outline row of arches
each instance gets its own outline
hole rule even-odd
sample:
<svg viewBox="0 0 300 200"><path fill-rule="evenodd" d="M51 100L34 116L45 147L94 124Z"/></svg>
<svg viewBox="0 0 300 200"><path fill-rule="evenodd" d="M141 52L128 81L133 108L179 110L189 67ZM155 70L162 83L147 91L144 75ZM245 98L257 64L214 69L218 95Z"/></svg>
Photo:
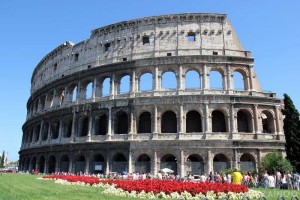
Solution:
<svg viewBox="0 0 300 200"><path fill-rule="evenodd" d="M83 137L90 135L106 135L114 133L115 134L127 134L135 129L131 130L131 124L130 115L122 110L115 113L114 117L112 117L115 121L111 124L109 123L110 117L108 111L99 114L94 116L92 115L84 115L76 119L68 115L61 119L52 119L52 122L44 121L41 123L27 127L23 135L23 143L28 143L48 140L46 139L68 138L72 136ZM197 111L193 110L188 111L184 117L185 121L183 125L178 126L178 116L175 111L168 110L161 114L160 129L160 133L178 133L180 129L179 126L185 126L185 133L194 133L205 132L205 123L206 117ZM254 121L251 112L245 109L239 109L236 114L236 128L237 132L246 133L253 133L255 130ZM211 132L229 132L229 116L223 110L213 110L210 115L211 119ZM155 126L153 122L154 118L152 113L148 111L143 111L137 118L137 128L136 133L153 133ZM274 117L271 112L265 110L261 112L260 122L261 126L261 132L266 133L274 133L275 131ZM112 130L109 130L109 126L112 126Z"/></svg>
<svg viewBox="0 0 300 200"><path fill-rule="evenodd" d="M109 74L102 77L92 77L86 78L78 82L72 82L67 85L59 87L39 96L28 105L28 115L30 116L56 106L63 106L83 100L89 100L99 98L111 97L117 95L122 95L131 93L155 91L174 90L225 90L229 89L234 90L249 90L249 77L247 71L243 67L238 68L234 68L232 72L225 72L223 68L210 68L209 72L203 74L203 70L199 68L187 68L180 77L177 71L170 69L166 69L166 71L161 71L159 76L151 69L140 70L142 72L125 72L117 75L113 74ZM226 73L230 73L233 75L226 77ZM229 83L227 79L231 80Z"/></svg>
<svg viewBox="0 0 300 200"><path fill-rule="evenodd" d="M134 171L140 173L153 173L154 162L148 154L141 154L131 163L129 163L128 158L122 153L116 153L109 161L101 154L96 154L90 159L83 154L76 155L73 160L66 153L59 157L51 155L47 158L43 155L39 157L35 156L22 159L20 164L21 166L21 170L26 171L36 170L42 173L49 173L49 174L57 172L74 173L87 173L92 174L112 172L118 172L129 171L129 164L133 165ZM187 156L184 162L186 173L195 174L204 174L209 172L205 170L205 160L198 154L192 154ZM158 169L168 168L174 171L176 175L179 171L179 158L172 154L164 154L157 163ZM224 154L220 153L214 156L212 161L214 173L231 168L231 159ZM256 169L256 161L254 156L249 153L243 153L238 162L242 171L252 171Z"/></svg>

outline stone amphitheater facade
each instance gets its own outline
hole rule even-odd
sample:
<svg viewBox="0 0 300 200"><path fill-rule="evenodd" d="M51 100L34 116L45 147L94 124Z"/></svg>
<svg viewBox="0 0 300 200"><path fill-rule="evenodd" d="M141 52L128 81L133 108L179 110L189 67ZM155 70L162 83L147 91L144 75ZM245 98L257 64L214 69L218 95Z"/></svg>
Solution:
<svg viewBox="0 0 300 200"><path fill-rule="evenodd" d="M31 81L31 95L27 103L27 118L23 128L23 135L20 153L20 170L35 170L46 173L60 172L83 173L135 172L156 174L159 170L166 167L183 176L189 174L206 174L210 172L236 167L246 171L256 169L262 157L273 150L284 150L283 117L281 113L282 101L276 97L275 93L263 92L254 70L254 60L250 52L244 50L234 30L225 14L210 14L176 14L142 18L118 23L92 30L90 38L77 44L67 42L59 46L45 56L34 69ZM212 72L220 76L221 88L212 88ZM243 89L236 90L234 83L236 74L242 77ZM172 86L164 86L168 80L166 74L174 79ZM190 81L198 86L194 88L187 87ZM197 75L189 79L190 71ZM148 83L150 89L144 89Z"/></svg>

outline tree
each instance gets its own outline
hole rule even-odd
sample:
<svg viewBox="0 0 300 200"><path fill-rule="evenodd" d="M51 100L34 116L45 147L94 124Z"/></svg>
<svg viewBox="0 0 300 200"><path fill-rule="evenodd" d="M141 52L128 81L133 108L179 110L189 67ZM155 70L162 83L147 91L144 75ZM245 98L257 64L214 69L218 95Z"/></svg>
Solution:
<svg viewBox="0 0 300 200"><path fill-rule="evenodd" d="M0 167L3 168L4 166L5 152L3 151L0 162Z"/></svg>
<svg viewBox="0 0 300 200"><path fill-rule="evenodd" d="M283 115L285 115L284 121L284 125L283 127L286 141L285 146L286 153L287 157L286 157L297 170L298 171L300 171L300 126L299 113L297 109L295 107L292 100L291 99L287 94L284 94L284 108L282 111Z"/></svg>
<svg viewBox="0 0 300 200"><path fill-rule="evenodd" d="M276 171L285 172L292 171L293 167L289 161L283 157L282 153L278 151L274 151L274 152L268 154L264 157L262 158L261 165L264 168L262 169L266 169L269 173L274 174L275 174Z"/></svg>

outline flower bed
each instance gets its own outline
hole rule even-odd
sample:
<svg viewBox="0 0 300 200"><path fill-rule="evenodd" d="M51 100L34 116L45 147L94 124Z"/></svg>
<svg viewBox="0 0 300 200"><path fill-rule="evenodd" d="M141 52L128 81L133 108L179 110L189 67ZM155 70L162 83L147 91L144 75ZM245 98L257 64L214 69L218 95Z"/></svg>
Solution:
<svg viewBox="0 0 300 200"><path fill-rule="evenodd" d="M75 176L52 175L50 176L44 176L43 179L51 179L60 180L57 182L64 184L72 184L93 186L105 188L104 193L114 194L114 195L131 197L146 198L171 198L197 199L201 198L206 197L210 199L221 199L222 197L226 197L230 199L242 199L245 195L250 199L257 199L263 194L257 191L249 190L245 186L229 184L213 183L206 182L204 183L185 182L181 182L161 180L101 180L95 177Z"/></svg>

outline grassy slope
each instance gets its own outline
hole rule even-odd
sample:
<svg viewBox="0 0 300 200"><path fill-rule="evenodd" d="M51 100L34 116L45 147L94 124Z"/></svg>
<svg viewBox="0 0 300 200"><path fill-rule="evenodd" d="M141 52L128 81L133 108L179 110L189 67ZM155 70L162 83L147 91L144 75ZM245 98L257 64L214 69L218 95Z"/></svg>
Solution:
<svg viewBox="0 0 300 200"><path fill-rule="evenodd" d="M29 175L15 174L5 174L2 176L0 176L0 200L72 200L95 200L99 199L104 200L122 200L126 198L121 197L117 197L105 195L101 194L102 189L98 188L91 187L73 186L69 186L57 184L50 180L40 180L36 179L40 176Z"/></svg>
<svg viewBox="0 0 300 200"><path fill-rule="evenodd" d="M5 174L2 176L0 176L0 200L72 200L113 200L129 200L129 198L110 196L101 194L102 190L103 189L91 187L73 186L68 186L64 185L56 184L51 180L40 180L36 179L40 176L16 174ZM298 191L277 190L265 189L258 189L266 194L267 200L277 200L278 196L283 195L286 200L290 200L293 195L297 195L300 200L300 192Z"/></svg>

